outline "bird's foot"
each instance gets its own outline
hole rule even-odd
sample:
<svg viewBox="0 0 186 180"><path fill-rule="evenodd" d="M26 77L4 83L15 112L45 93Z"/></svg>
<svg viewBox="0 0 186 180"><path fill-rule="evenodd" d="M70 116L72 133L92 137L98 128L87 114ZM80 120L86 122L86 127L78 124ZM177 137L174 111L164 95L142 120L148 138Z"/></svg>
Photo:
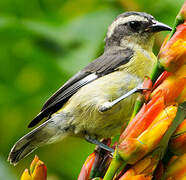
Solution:
<svg viewBox="0 0 186 180"><path fill-rule="evenodd" d="M101 148L106 150L112 153L114 152L114 149L97 140L97 139L92 138L88 135L85 136L86 141L87 141L93 144L97 145Z"/></svg>

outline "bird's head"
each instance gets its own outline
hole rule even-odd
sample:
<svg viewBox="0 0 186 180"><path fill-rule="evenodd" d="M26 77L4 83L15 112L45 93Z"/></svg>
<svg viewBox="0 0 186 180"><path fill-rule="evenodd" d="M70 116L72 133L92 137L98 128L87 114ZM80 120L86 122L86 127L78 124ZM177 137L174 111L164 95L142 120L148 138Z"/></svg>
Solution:
<svg viewBox="0 0 186 180"><path fill-rule="evenodd" d="M125 12L127 13L120 14L113 22L109 27L105 41L106 43L106 47L115 46L136 46L134 45L142 46L142 48L151 48L152 50L154 35L156 32L165 31L170 31L171 29L168 25L161 23L154 19L154 17L146 13L142 12Z"/></svg>

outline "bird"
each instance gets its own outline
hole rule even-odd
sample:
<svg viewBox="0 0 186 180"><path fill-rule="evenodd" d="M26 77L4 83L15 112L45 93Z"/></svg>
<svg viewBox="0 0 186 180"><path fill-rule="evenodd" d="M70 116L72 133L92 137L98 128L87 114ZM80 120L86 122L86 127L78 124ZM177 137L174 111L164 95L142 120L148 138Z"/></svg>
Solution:
<svg viewBox="0 0 186 180"><path fill-rule="evenodd" d="M137 95L141 88L141 85L145 76L149 76L153 67L156 63L157 59L152 50L156 33L162 31L171 31L171 27L158 21L151 15L144 12L129 11L121 14L117 16L109 27L106 34L104 51L102 55L90 63L71 78L58 90L49 98L43 106L39 114L32 120L28 126L30 128L36 126L39 122L43 120L41 124L18 140L12 148L9 154L8 161L15 165L22 159L39 147L48 144L61 140L68 136L80 137L105 149L112 151L112 149L101 143L100 139L105 138L109 138L119 134L122 125L129 121Z"/></svg>

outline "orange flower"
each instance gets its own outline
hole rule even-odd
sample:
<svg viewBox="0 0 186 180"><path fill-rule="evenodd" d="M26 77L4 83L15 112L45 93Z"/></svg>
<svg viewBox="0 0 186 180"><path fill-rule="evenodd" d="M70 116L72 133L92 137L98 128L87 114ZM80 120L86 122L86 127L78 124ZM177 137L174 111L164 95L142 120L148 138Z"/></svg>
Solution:
<svg viewBox="0 0 186 180"><path fill-rule="evenodd" d="M186 118L178 127L176 131L174 133L172 137L170 142L169 147L172 152L176 154L182 154L186 153Z"/></svg>
<svg viewBox="0 0 186 180"><path fill-rule="evenodd" d="M28 169L25 169L25 170L21 177L21 180L46 180L47 178L47 169L44 163L41 161L39 159L36 155L35 157L31 164L30 169L30 173Z"/></svg>
<svg viewBox="0 0 186 180"><path fill-rule="evenodd" d="M79 175L78 180L89 180L89 178L92 167L93 164L96 156L95 157L95 153L93 153L89 155L84 164Z"/></svg>
<svg viewBox="0 0 186 180"><path fill-rule="evenodd" d="M159 114L156 118L151 124L137 139L141 142L146 144L148 148L148 151L151 151L156 148L158 144L167 130L171 124L175 116L176 116L177 108L176 106L168 106L167 108L160 113Z"/></svg>
<svg viewBox="0 0 186 180"><path fill-rule="evenodd" d="M128 135L130 136L122 136L126 138L120 140L120 144L119 144L117 149L119 154L122 158L125 161L130 164L134 164L135 163L142 158L148 153L154 150L158 145L163 136L168 129L174 118L176 116L177 108L176 106L171 105L164 109L162 109L159 113L157 110L157 114L155 113L154 112L153 108L148 108L151 109L154 114L148 113L148 115L146 118L145 113L141 116L138 115L138 117L142 118L141 125L142 125L140 128L140 124L136 125L132 120L131 123L133 123L133 129L131 128L134 133L130 134ZM144 126L145 118L150 119L151 122L148 124L147 122ZM159 96L159 98L156 102L158 103L153 105L157 106L155 105L160 105L157 101L162 101ZM142 112L144 112L144 111L142 108ZM154 118L151 117L154 116Z"/></svg>
<svg viewBox="0 0 186 180"><path fill-rule="evenodd" d="M132 169L128 170L119 180L150 180L153 178L150 176L145 177L145 175L141 174L143 175L136 175L135 171Z"/></svg>
<svg viewBox="0 0 186 180"><path fill-rule="evenodd" d="M167 77L171 75L171 73L167 71L164 71L158 78L155 82L152 88L154 91L155 87L156 89L158 85L159 86Z"/></svg>
<svg viewBox="0 0 186 180"><path fill-rule="evenodd" d="M138 162L128 170L124 174L119 180L129 180L133 179L144 180L150 180L152 179L152 175L159 161L159 158L155 156L153 156L152 154L148 156Z"/></svg>
<svg viewBox="0 0 186 180"><path fill-rule="evenodd" d="M129 124L123 133L121 134L119 144L117 148L118 152L123 159L130 164L134 164L135 163L139 160L146 154L156 148L158 144L169 127L176 114L177 110L177 106L168 106L166 109L164 103L164 98L162 95L161 90L154 95L149 103L144 105L136 116Z"/></svg>
<svg viewBox="0 0 186 180"><path fill-rule="evenodd" d="M32 180L32 178L30 174L29 175L29 170L27 169L26 168L21 177L21 180Z"/></svg>
<svg viewBox="0 0 186 180"><path fill-rule="evenodd" d="M158 57L159 60L161 65L166 69L169 71L173 72L179 68L182 65L186 63L186 23L182 24L181 23L178 27L177 25L176 31L169 41L164 43L160 50Z"/></svg>
<svg viewBox="0 0 186 180"><path fill-rule="evenodd" d="M185 101L186 99L186 65L184 65L178 69L175 73L173 73L168 77L152 92L152 96L156 94L157 92L161 91L163 94L165 98L165 103L167 104L174 103L176 100L179 103L181 103Z"/></svg>
<svg viewBox="0 0 186 180"><path fill-rule="evenodd" d="M144 104L143 106L134 119L131 121L130 122L125 130L121 135L120 138L120 142L126 138L132 137L133 138L134 138L141 134L149 125L154 120L158 113L162 111L165 108L164 103L164 99L161 93L162 92L160 92L153 96L151 100L148 104Z"/></svg>
<svg viewBox="0 0 186 180"><path fill-rule="evenodd" d="M179 19L186 20L186 2L185 0L184 4L181 9L177 17Z"/></svg>
<svg viewBox="0 0 186 180"><path fill-rule="evenodd" d="M186 153L178 157L177 158L173 157L173 161L171 158L171 162L170 162L164 175L164 179L167 180L173 180L173 179L177 180L181 180L186 178Z"/></svg>

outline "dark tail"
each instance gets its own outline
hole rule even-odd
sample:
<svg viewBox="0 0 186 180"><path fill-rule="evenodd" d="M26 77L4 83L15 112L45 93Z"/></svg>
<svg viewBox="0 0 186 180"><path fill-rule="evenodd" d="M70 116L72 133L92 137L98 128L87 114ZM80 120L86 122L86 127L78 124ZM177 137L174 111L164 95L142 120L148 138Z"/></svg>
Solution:
<svg viewBox="0 0 186 180"><path fill-rule="evenodd" d="M24 136L19 140L18 140L12 148L9 154L8 161L12 164L16 165L19 161L28 155L36 149L42 145L54 142L62 137L64 137L65 133L64 131L60 131L56 123L54 123L54 121L49 120L47 121Z"/></svg>

